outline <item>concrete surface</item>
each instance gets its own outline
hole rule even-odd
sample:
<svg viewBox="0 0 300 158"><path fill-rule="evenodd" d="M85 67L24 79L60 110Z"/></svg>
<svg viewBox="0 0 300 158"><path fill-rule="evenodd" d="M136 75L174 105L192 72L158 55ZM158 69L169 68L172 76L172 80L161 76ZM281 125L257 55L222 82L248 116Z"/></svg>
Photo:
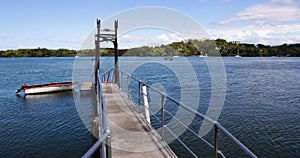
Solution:
<svg viewBox="0 0 300 158"><path fill-rule="evenodd" d="M177 157L164 141L163 142L157 132L153 129L139 113L135 111L132 102L128 100L124 94L120 92L116 84L110 83L103 83L103 88L106 101L107 108L110 121L110 125L112 134L112 157L117 158L121 157L140 158L146 158Z"/></svg>

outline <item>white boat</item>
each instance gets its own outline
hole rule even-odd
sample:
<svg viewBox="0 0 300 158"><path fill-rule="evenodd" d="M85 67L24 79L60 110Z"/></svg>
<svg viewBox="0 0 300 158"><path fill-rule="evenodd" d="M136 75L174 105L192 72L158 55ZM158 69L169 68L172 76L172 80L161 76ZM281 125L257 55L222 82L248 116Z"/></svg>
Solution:
<svg viewBox="0 0 300 158"><path fill-rule="evenodd" d="M239 54L239 50L238 52L235 56L236 58L240 58L241 56Z"/></svg>
<svg viewBox="0 0 300 158"><path fill-rule="evenodd" d="M237 58L241 58L241 56L239 54L239 48L238 51L235 57Z"/></svg>
<svg viewBox="0 0 300 158"><path fill-rule="evenodd" d="M208 57L208 55L206 53L204 56L201 50L199 57Z"/></svg>
<svg viewBox="0 0 300 158"><path fill-rule="evenodd" d="M33 85L29 86L25 84L22 84L21 88L17 89L16 92L17 93L18 93L24 90L25 94L35 94L48 93L57 92L73 90L75 87L77 83L78 82L56 82L52 83L44 84Z"/></svg>

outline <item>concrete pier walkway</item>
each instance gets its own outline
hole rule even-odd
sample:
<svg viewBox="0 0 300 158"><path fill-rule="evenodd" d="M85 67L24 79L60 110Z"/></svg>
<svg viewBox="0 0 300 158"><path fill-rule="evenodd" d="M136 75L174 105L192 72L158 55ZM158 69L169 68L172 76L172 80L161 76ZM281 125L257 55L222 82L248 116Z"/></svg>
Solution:
<svg viewBox="0 0 300 158"><path fill-rule="evenodd" d="M119 90L116 84L112 83L102 83L107 106L108 114L110 121L112 145L112 157L116 158L120 157L141 158L141 157L145 158L168 157L176 157L176 156L166 143L162 141L158 134L147 122L139 113L135 111L132 102L128 100L126 96Z"/></svg>

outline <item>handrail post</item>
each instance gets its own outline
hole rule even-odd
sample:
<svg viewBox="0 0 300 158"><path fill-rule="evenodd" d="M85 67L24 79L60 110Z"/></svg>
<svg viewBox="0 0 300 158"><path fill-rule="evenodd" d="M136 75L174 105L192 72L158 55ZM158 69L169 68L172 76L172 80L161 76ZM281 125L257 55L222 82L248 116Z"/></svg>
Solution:
<svg viewBox="0 0 300 158"><path fill-rule="evenodd" d="M141 92L142 94L141 89L141 82L137 81L139 82L138 90L139 88L138 92L139 94L138 93L139 99L139 112L141 112L141 105L142 101Z"/></svg>
<svg viewBox="0 0 300 158"><path fill-rule="evenodd" d="M128 90L127 88L128 96L128 100L130 100L130 76L128 74L127 80Z"/></svg>
<svg viewBox="0 0 300 158"><path fill-rule="evenodd" d="M106 157L108 158L112 158L111 142L111 136L110 133L106 140Z"/></svg>
<svg viewBox="0 0 300 158"><path fill-rule="evenodd" d="M123 81L124 79L124 75L122 71L120 71L121 75L120 88L124 93L124 85Z"/></svg>
<svg viewBox="0 0 300 158"><path fill-rule="evenodd" d="M144 105L145 111L144 109L145 113L145 117L148 123L151 124L150 117L150 111L148 102L146 85L143 85L142 88L142 92L144 101Z"/></svg>
<svg viewBox="0 0 300 158"><path fill-rule="evenodd" d="M219 148L218 150L219 146L219 135L220 129L215 125L214 124L215 129L214 144L214 158L218 158L218 153L219 151L218 152Z"/></svg>
<svg viewBox="0 0 300 158"><path fill-rule="evenodd" d="M117 71L113 70L112 75L112 83L116 83L115 78L116 80L115 74L116 76L116 72Z"/></svg>
<svg viewBox="0 0 300 158"><path fill-rule="evenodd" d="M111 73L112 72L108 71L105 76L107 76L105 78L105 82L109 82L109 80Z"/></svg>
<svg viewBox="0 0 300 158"><path fill-rule="evenodd" d="M118 85L120 90L122 91L122 85L120 80L119 79L119 84ZM119 72L119 75L121 76L119 76L122 81L122 72Z"/></svg>
<svg viewBox="0 0 300 158"><path fill-rule="evenodd" d="M161 128L161 134L162 140L164 140L165 128L164 129L165 124L164 126L164 121L165 115L164 117L165 113L165 97L166 96L162 95L162 100L161 115L161 126L162 130Z"/></svg>

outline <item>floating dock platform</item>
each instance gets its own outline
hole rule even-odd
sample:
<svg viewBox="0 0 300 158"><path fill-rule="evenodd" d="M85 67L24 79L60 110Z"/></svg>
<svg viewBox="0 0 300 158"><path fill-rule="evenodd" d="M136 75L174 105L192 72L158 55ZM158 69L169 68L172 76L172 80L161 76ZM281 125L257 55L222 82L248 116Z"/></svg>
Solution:
<svg viewBox="0 0 300 158"><path fill-rule="evenodd" d="M83 82L80 89L82 91L91 91L93 86L92 87L92 82Z"/></svg>

